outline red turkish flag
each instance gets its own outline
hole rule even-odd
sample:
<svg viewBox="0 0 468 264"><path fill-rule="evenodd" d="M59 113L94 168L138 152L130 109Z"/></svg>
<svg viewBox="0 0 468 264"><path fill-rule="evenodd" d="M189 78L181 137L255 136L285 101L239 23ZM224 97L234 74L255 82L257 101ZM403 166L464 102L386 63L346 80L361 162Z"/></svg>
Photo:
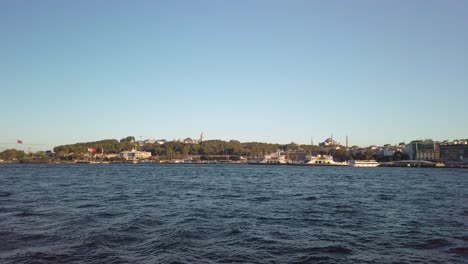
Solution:
<svg viewBox="0 0 468 264"><path fill-rule="evenodd" d="M95 148L88 148L88 151L94 153L98 152L97 151L97 149Z"/></svg>
<svg viewBox="0 0 468 264"><path fill-rule="evenodd" d="M23 143L21 139L20 141L18 138L17 142L18 144L22 144Z"/></svg>

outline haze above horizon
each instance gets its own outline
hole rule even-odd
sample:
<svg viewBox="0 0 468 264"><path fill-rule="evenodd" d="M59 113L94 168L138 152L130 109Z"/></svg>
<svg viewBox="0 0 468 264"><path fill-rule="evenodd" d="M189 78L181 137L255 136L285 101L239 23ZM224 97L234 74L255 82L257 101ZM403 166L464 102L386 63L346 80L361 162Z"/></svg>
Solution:
<svg viewBox="0 0 468 264"><path fill-rule="evenodd" d="M430 138L437 140L467 138L468 134L468 29L468 1L458 1L253 1L8 1L0 1L0 103L2 107L0 142L16 142L17 138L30 143L50 146L130 136L173 139L199 136L202 131L210 139L309 144L311 135L318 144L332 134L341 143L348 134L351 145L395 144L415 139Z"/></svg>

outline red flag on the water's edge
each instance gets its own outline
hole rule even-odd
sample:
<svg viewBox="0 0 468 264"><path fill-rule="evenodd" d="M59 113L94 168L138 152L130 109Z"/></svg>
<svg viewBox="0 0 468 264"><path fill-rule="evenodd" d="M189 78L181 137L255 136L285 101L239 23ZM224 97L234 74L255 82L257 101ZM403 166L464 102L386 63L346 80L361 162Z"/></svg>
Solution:
<svg viewBox="0 0 468 264"><path fill-rule="evenodd" d="M88 151L94 153L98 152L97 151L96 148L88 148Z"/></svg>
<svg viewBox="0 0 468 264"><path fill-rule="evenodd" d="M17 142L18 144L22 144L23 142L23 141L18 139Z"/></svg>

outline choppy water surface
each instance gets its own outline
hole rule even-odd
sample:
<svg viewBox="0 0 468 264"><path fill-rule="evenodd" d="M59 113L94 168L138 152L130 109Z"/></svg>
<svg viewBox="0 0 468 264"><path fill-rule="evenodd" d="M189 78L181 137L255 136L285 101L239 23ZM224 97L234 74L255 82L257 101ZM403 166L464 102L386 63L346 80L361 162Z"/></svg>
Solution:
<svg viewBox="0 0 468 264"><path fill-rule="evenodd" d="M361 168L224 165L78 165L0 165L0 263L7 263L230 263L390 263L394 262L415 263L468 263L468 170L392 168Z"/></svg>

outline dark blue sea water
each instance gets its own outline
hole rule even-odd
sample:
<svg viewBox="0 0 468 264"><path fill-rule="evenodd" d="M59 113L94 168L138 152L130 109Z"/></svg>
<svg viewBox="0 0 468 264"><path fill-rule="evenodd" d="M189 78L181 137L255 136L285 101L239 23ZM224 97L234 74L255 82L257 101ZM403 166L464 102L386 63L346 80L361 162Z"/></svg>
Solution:
<svg viewBox="0 0 468 264"><path fill-rule="evenodd" d="M0 166L0 263L333 263L468 263L468 171L451 169L318 167L226 165L100 165L87 164L65 165L10 164Z"/></svg>

